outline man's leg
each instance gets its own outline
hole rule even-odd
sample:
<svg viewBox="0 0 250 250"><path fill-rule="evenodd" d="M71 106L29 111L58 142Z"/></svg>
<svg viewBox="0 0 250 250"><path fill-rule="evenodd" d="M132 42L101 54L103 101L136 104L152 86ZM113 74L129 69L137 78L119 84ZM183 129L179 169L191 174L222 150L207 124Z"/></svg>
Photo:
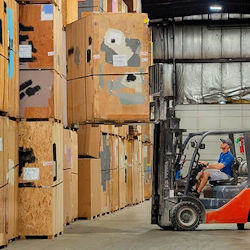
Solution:
<svg viewBox="0 0 250 250"><path fill-rule="evenodd" d="M197 191L200 185L201 181L201 180L203 176L204 171L200 171L202 172L199 172L197 178L198 180L196 185L196 189Z"/></svg>
<svg viewBox="0 0 250 250"><path fill-rule="evenodd" d="M200 184L197 190L198 193L200 194L203 188L204 188L208 181L210 176L210 173L208 172L204 172L201 178Z"/></svg>

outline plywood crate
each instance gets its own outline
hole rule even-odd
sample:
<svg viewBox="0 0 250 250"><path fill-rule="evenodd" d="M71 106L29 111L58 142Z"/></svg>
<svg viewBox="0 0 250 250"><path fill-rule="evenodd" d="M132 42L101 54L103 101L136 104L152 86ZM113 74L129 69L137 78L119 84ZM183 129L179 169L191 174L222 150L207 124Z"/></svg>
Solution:
<svg viewBox="0 0 250 250"><path fill-rule="evenodd" d="M8 115L11 117L18 118L19 116L19 57L18 52L14 52L13 50L9 50L8 69Z"/></svg>
<svg viewBox="0 0 250 250"><path fill-rule="evenodd" d="M7 194L6 198L7 198L6 204L7 216L7 239L9 240L14 239L18 237L18 169L17 167L19 162L18 159L18 127L17 122L12 120L8 120L8 132L7 136L8 144L8 165L6 177L8 185L7 186Z"/></svg>
<svg viewBox="0 0 250 250"><path fill-rule="evenodd" d="M0 56L0 76L1 74L0 81L0 111L4 112L8 112L8 96L9 98L8 91L8 59L2 56Z"/></svg>
<svg viewBox="0 0 250 250"><path fill-rule="evenodd" d="M60 74L62 74L62 13L58 8L53 5L47 4L29 4L25 5L20 5L20 69L46 69L50 70L52 69L56 70Z"/></svg>
<svg viewBox="0 0 250 250"><path fill-rule="evenodd" d="M68 80L74 79L82 77L95 75L118 74L122 75L135 72L144 73L148 73L150 47L147 39L149 31L147 23L147 14L134 14L128 13L124 14L116 13L92 13L84 18L73 23L67 26L67 49L68 71ZM83 41L82 37L86 39Z"/></svg>
<svg viewBox="0 0 250 250"><path fill-rule="evenodd" d="M78 149L77 133L75 131L64 129L63 133L64 147L64 155L63 159L64 169L63 171L64 175L63 188L64 186L64 225L73 222L78 216Z"/></svg>
<svg viewBox="0 0 250 250"><path fill-rule="evenodd" d="M17 2L19 2L21 4L27 4L25 3L30 4L53 4L59 7L61 6L61 1L63 0L17 0Z"/></svg>
<svg viewBox="0 0 250 250"><path fill-rule="evenodd" d="M78 0L62 0L62 12L63 22L63 26L66 27L66 25L71 23L77 20L78 20Z"/></svg>
<svg viewBox="0 0 250 250"><path fill-rule="evenodd" d="M141 136L140 139L142 142L146 142L150 143L153 142L153 124L148 123L146 124L142 124L137 126L140 128L140 132Z"/></svg>
<svg viewBox="0 0 250 250"><path fill-rule="evenodd" d="M128 140L130 141L125 141L125 145L127 154L127 174L126 191L126 202L128 205L132 205L133 203L133 178L134 173L133 168L133 155L134 145L133 140Z"/></svg>
<svg viewBox="0 0 250 250"><path fill-rule="evenodd" d="M115 75L111 75L88 77L70 81L67 86L69 106L68 111L73 113L73 119L68 123L81 123L88 122L93 123L109 121L123 123L121 122L136 121L144 122L149 120L149 108L148 75L138 75L132 74L130 75L123 75L119 76Z"/></svg>
<svg viewBox="0 0 250 250"><path fill-rule="evenodd" d="M20 70L20 116L23 118L30 118L34 119L41 118L54 118L62 121L63 117L63 113L62 86L62 78L56 71L52 70L41 70L43 71L35 70Z"/></svg>
<svg viewBox="0 0 250 250"><path fill-rule="evenodd" d="M6 222L6 196L7 190L6 192L7 187L5 186L0 188L0 247L6 246L8 242L7 239Z"/></svg>
<svg viewBox="0 0 250 250"><path fill-rule="evenodd" d="M153 145L151 144L143 144L143 156L144 174L144 199L150 199L152 196L152 182L153 164Z"/></svg>
<svg viewBox="0 0 250 250"><path fill-rule="evenodd" d="M119 208L119 174L118 169L111 169L110 172L111 179L110 182L111 187L110 194L110 202L111 212L117 211Z"/></svg>
<svg viewBox="0 0 250 250"><path fill-rule="evenodd" d="M108 6L108 0L85 0L81 1L78 1L78 17L81 19L83 11L84 13L95 12L107 12Z"/></svg>
<svg viewBox="0 0 250 250"><path fill-rule="evenodd" d="M125 140L121 138L119 138L119 168L118 172L119 176L119 208L124 208L127 204L126 196L127 194L126 186L127 184L127 155L125 143Z"/></svg>
<svg viewBox="0 0 250 250"><path fill-rule="evenodd" d="M18 220L19 230L19 234L21 237L30 236L47 236L48 238L52 238L62 232L63 232L63 185L62 183L54 187L34 188L33 187L19 188L18 198L19 204L19 213Z"/></svg>
<svg viewBox="0 0 250 250"><path fill-rule="evenodd" d="M101 213L104 214L109 213L111 210L111 201L110 203L112 189L111 185L110 176L110 170L102 170L101 173L101 185L102 183L101 192Z"/></svg>
<svg viewBox="0 0 250 250"><path fill-rule="evenodd" d="M5 56L3 57L8 58L8 37L7 20L7 6L6 1L2 0L0 0L0 19L2 32L1 33L1 38L2 42L0 44L0 55Z"/></svg>
<svg viewBox="0 0 250 250"><path fill-rule="evenodd" d="M101 143L101 138L102 136L100 127L93 127L93 126L89 124L90 125L80 125L78 131L77 130L79 140L78 141L78 150L79 148L78 154L81 156L88 156L96 158L99 158Z"/></svg>
<svg viewBox="0 0 250 250"><path fill-rule="evenodd" d="M79 164L78 197L78 210L79 218L85 218L90 219L96 216L101 214L101 168L100 164L101 164L99 159L79 159Z"/></svg>
<svg viewBox="0 0 250 250"><path fill-rule="evenodd" d="M49 121L37 122L29 122L23 121L18 124L19 134L19 157L25 156L26 161L23 162L19 167L20 171L19 182L19 186L51 187L52 186L57 185L63 181L63 125L61 124Z"/></svg>

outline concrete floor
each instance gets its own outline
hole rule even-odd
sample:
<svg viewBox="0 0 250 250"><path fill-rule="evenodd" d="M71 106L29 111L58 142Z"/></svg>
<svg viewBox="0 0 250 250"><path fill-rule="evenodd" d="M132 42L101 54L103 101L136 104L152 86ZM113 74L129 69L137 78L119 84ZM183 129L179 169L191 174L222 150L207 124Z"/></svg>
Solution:
<svg viewBox="0 0 250 250"><path fill-rule="evenodd" d="M150 202L148 201L135 207L130 208L126 208L116 213L91 221L78 221L66 228L64 235L52 240L18 240L9 245L7 249L32 250L36 250L51 249L55 250L63 249L67 250L80 249L84 249L93 250L97 249L108 250L116 249L120 250L127 249L148 249L181 250L188 249L192 250L197 249L225 249L230 250L241 249L250 249L250 225L246 225L249 230L241 231L236 230L236 225L201 225L196 232L180 232L164 231L157 227L150 224Z"/></svg>

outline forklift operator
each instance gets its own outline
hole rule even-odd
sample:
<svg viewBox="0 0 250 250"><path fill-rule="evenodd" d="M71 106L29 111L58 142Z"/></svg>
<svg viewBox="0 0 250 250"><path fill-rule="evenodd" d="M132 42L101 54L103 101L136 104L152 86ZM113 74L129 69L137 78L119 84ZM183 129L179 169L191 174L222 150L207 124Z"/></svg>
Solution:
<svg viewBox="0 0 250 250"><path fill-rule="evenodd" d="M200 163L205 165L206 167L198 175L198 180L196 188L197 193L200 194L203 189L209 180L213 181L224 180L230 179L232 176L232 172L231 168L234 162L234 157L230 151L230 147L231 143L230 139L220 139L221 143L220 147L222 151L222 153L220 154L218 162L213 164L209 164L209 163L204 161L200 161Z"/></svg>

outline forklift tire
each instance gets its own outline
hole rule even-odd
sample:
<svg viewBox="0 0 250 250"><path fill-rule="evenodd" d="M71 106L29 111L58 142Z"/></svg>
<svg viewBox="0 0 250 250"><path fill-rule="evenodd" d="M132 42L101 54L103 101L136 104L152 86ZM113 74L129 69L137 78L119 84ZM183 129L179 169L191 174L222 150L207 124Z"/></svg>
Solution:
<svg viewBox="0 0 250 250"><path fill-rule="evenodd" d="M245 224L237 224L238 231L239 230L244 230L245 228Z"/></svg>
<svg viewBox="0 0 250 250"><path fill-rule="evenodd" d="M198 206L192 202L187 201L183 201L174 206L170 214L171 218L171 222L175 230L180 231L193 231L199 226L201 218L201 212Z"/></svg>

